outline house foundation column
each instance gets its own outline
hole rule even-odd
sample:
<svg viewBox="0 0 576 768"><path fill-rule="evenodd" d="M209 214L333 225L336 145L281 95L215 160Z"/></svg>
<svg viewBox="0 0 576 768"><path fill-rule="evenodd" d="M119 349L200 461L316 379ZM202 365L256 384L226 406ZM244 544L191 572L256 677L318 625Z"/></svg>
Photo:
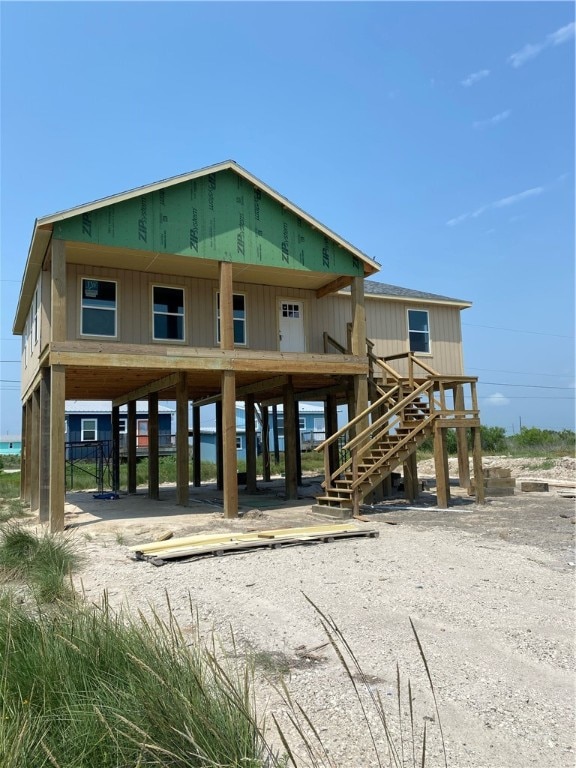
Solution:
<svg viewBox="0 0 576 768"><path fill-rule="evenodd" d="M263 482L269 482L271 477L270 457L269 432L270 427L269 418L269 411L267 406L261 406L262 439L262 451L263 473Z"/></svg>
<svg viewBox="0 0 576 768"><path fill-rule="evenodd" d="M449 506L450 497L449 482L448 460L445 430L436 426L434 436L434 454L436 481L437 499L437 505L444 508Z"/></svg>
<svg viewBox="0 0 576 768"><path fill-rule="evenodd" d="M33 392L31 398L31 457L30 480L30 505L31 511L37 510L39 506L39 473L40 451L40 391L38 387Z"/></svg>
<svg viewBox="0 0 576 768"><path fill-rule="evenodd" d="M216 434L215 438L216 466L216 484L218 490L223 490L224 486L224 482L223 435L223 410L222 401L217 401L215 405Z"/></svg>
<svg viewBox="0 0 576 768"><path fill-rule="evenodd" d="M135 400L130 400L127 405L127 490L128 494L135 494L137 489L137 418L137 404Z"/></svg>
<svg viewBox="0 0 576 768"><path fill-rule="evenodd" d="M50 476L49 499L49 527L51 532L60 532L64 530L65 492L65 367L60 365L52 365L51 369L50 398Z"/></svg>
<svg viewBox="0 0 576 768"><path fill-rule="evenodd" d="M403 464L404 490L405 498L413 503L419 496L417 466L417 455L414 451Z"/></svg>
<svg viewBox="0 0 576 768"><path fill-rule="evenodd" d="M24 430L23 435L22 455L24 458L24 478L21 484L22 490L22 500L26 502L30 503L31 499L31 484L32 462L32 400L30 396L26 401L24 406L23 417Z"/></svg>
<svg viewBox="0 0 576 768"><path fill-rule="evenodd" d="M246 489L248 493L255 493L257 489L256 447L255 410L255 400L254 395L247 395L245 398L245 425L246 447Z"/></svg>
<svg viewBox="0 0 576 768"><path fill-rule="evenodd" d="M188 395L186 374L181 371L176 388L176 440L177 484L177 504L181 506L188 506L189 500L189 451L188 434L189 430L188 419Z"/></svg>
<svg viewBox="0 0 576 768"><path fill-rule="evenodd" d="M221 376L222 400L222 430L223 485L224 517L229 518L235 518L238 514L237 446L236 441L236 378L233 370L224 370ZM234 350L233 300L233 266L231 262L219 262L220 311L220 346L222 350Z"/></svg>
<svg viewBox="0 0 576 768"><path fill-rule="evenodd" d="M159 426L158 409L159 397L157 392L148 394L148 495L150 499L159 500Z"/></svg>
<svg viewBox="0 0 576 768"><path fill-rule="evenodd" d="M352 308L352 323L350 344L352 356L367 356L366 329L366 320L364 296L364 277L354 277L351 288ZM368 366L366 373L354 376L354 405L355 415L360 414L368 408ZM368 427L368 415L356 425L356 435Z"/></svg>
<svg viewBox="0 0 576 768"><path fill-rule="evenodd" d="M297 447L295 426L296 418L296 408L292 378L288 376L288 383L284 386L283 397L284 431L284 453L285 475L285 496L287 500L297 499L298 495L297 463L296 456Z"/></svg>
<svg viewBox="0 0 576 768"><path fill-rule="evenodd" d="M50 488L50 377L51 373L50 368L44 368L41 370L40 393L40 447L39 470L39 518L40 522L48 522L49 518Z"/></svg>
<svg viewBox="0 0 576 768"><path fill-rule="evenodd" d="M223 448L222 452L223 458L223 490L224 512L225 518L235 518L238 514L237 450L236 443L236 405L235 396L236 390L235 375L234 371L223 371L222 376L222 438Z"/></svg>
<svg viewBox="0 0 576 768"><path fill-rule="evenodd" d="M468 489L470 485L469 452L466 428L456 428L457 455L458 459L458 469L459 483L460 487ZM456 411L465 411L465 402L464 393L462 385L457 385L454 389L454 405Z"/></svg>
<svg viewBox="0 0 576 768"><path fill-rule="evenodd" d="M483 474L482 457L481 434L480 427L475 427L471 429L472 436L473 456L473 465L475 492L475 497L478 504L484 503L485 499L484 481Z"/></svg>
<svg viewBox="0 0 576 768"><path fill-rule="evenodd" d="M337 401L335 395L328 395L325 404L325 439L331 437L334 433L338 431L337 414ZM340 465L339 458L338 444L336 440L329 447L329 461L330 473L333 474Z"/></svg>
<svg viewBox="0 0 576 768"><path fill-rule="evenodd" d="M201 448L200 419L200 406L193 406L192 411L193 433L193 482L195 487L201 487Z"/></svg>
<svg viewBox="0 0 576 768"><path fill-rule="evenodd" d="M120 410L119 406L113 406L111 418L112 422L112 491L118 493L120 489Z"/></svg>

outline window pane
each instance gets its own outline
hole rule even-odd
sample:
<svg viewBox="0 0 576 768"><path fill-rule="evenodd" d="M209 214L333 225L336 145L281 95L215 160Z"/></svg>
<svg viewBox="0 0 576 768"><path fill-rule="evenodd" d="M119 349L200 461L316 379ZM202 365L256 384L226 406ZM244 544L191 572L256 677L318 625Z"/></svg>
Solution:
<svg viewBox="0 0 576 768"><path fill-rule="evenodd" d="M115 322L116 296L116 282L88 279L82 279L82 324L81 333L90 335L116 336Z"/></svg>
<svg viewBox="0 0 576 768"><path fill-rule="evenodd" d="M116 283L107 281L87 279L83 279L82 284L82 297L84 306L114 306L116 299Z"/></svg>
<svg viewBox="0 0 576 768"><path fill-rule="evenodd" d="M154 312L165 312L183 315L184 311L183 290L179 289L160 287L154 287Z"/></svg>
<svg viewBox="0 0 576 768"><path fill-rule="evenodd" d="M235 316L239 315L236 313L243 313L245 308L244 301L244 295L240 294L233 294L233 309Z"/></svg>
<svg viewBox="0 0 576 768"><path fill-rule="evenodd" d="M181 316L156 314L154 317L154 338L158 339L183 340L183 317Z"/></svg>
<svg viewBox="0 0 576 768"><path fill-rule="evenodd" d="M245 344L245 339L244 320L233 320L234 326L234 343L239 344Z"/></svg>
<svg viewBox="0 0 576 768"><path fill-rule="evenodd" d="M82 313L82 334L92 335L115 336L115 311L96 309L87 309L85 308Z"/></svg>
<svg viewBox="0 0 576 768"><path fill-rule="evenodd" d="M428 322L428 312L424 311L409 310L409 331L422 331L427 332L429 331Z"/></svg>
<svg viewBox="0 0 576 768"><path fill-rule="evenodd" d="M413 352L418 352L429 353L429 338L427 333L414 332L410 332L409 336L410 338L410 350Z"/></svg>

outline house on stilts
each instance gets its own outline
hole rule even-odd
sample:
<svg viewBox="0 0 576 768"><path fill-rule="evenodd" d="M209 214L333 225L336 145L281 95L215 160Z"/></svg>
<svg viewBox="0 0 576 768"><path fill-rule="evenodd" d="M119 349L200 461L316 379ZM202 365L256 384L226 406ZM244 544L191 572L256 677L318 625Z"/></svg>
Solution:
<svg viewBox="0 0 576 768"><path fill-rule="evenodd" d="M283 405L286 499L296 498L299 472L298 401L322 403L325 415L325 486L317 505L351 513L367 498L378 496L394 469L404 467L408 494L416 495L416 449L426 437L434 436L438 501L444 507L449 501L445 429L457 429L461 484L468 484L468 437L471 433L474 474L481 477L480 426L474 379L463 372L460 314L470 303L366 280L378 273L380 265L232 160L37 219L34 227L13 328L22 338L22 495L55 532L64 528L65 484L65 404L67 400L111 400L113 446L120 443L120 408L126 405L127 492L136 492L137 401L148 400L148 496L159 498L158 402L174 400L178 505L188 505L190 482L200 485L200 411L205 404L216 403L219 450L219 478L226 518L238 515L236 401L243 401L246 421L247 489L256 488L255 404L259 405L264 422L272 405ZM118 487L120 456L116 446L112 459L113 486ZM339 429L336 409L346 404L349 422ZM192 462L190 466L189 408L192 407Z"/></svg>

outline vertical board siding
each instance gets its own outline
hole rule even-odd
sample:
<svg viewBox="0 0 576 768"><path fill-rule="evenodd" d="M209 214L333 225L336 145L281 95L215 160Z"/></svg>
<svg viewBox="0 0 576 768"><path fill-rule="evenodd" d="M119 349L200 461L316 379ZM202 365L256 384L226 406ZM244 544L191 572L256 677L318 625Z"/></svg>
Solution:
<svg viewBox="0 0 576 768"><path fill-rule="evenodd" d="M101 268L70 264L67 272L68 338L80 339L80 280L83 276L117 280L118 314L118 341L134 344L164 344L152 340L152 285L183 287L185 292L185 347L216 347L216 308L217 280ZM347 325L351 320L351 300L349 295L334 294L318 299L312 290L233 282L234 293L243 293L246 298L246 319L247 349L278 351L279 303L281 299L302 300L308 353L324 352L323 335L325 330L343 346L347 346ZM366 296L367 337L374 341L374 353L380 357L408 352L407 308L424 309L429 312L431 336L431 355L423 355L421 359L443 374L463 374L461 340L460 310L456 307L422 303L376 299ZM172 347L180 342L169 342Z"/></svg>

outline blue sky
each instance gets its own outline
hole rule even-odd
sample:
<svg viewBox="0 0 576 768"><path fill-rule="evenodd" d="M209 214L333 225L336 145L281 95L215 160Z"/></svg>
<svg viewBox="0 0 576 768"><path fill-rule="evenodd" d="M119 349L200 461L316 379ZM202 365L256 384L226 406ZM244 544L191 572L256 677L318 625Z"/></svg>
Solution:
<svg viewBox="0 0 576 768"><path fill-rule="evenodd" d="M382 264L381 281L470 300L474 306L462 314L466 372L478 376L483 423L517 431L520 425L557 429L574 427L574 4L553 2L211 3L51 3L1 2L1 331L0 434L20 432L19 385L20 340L10 333L34 218L231 158Z"/></svg>

